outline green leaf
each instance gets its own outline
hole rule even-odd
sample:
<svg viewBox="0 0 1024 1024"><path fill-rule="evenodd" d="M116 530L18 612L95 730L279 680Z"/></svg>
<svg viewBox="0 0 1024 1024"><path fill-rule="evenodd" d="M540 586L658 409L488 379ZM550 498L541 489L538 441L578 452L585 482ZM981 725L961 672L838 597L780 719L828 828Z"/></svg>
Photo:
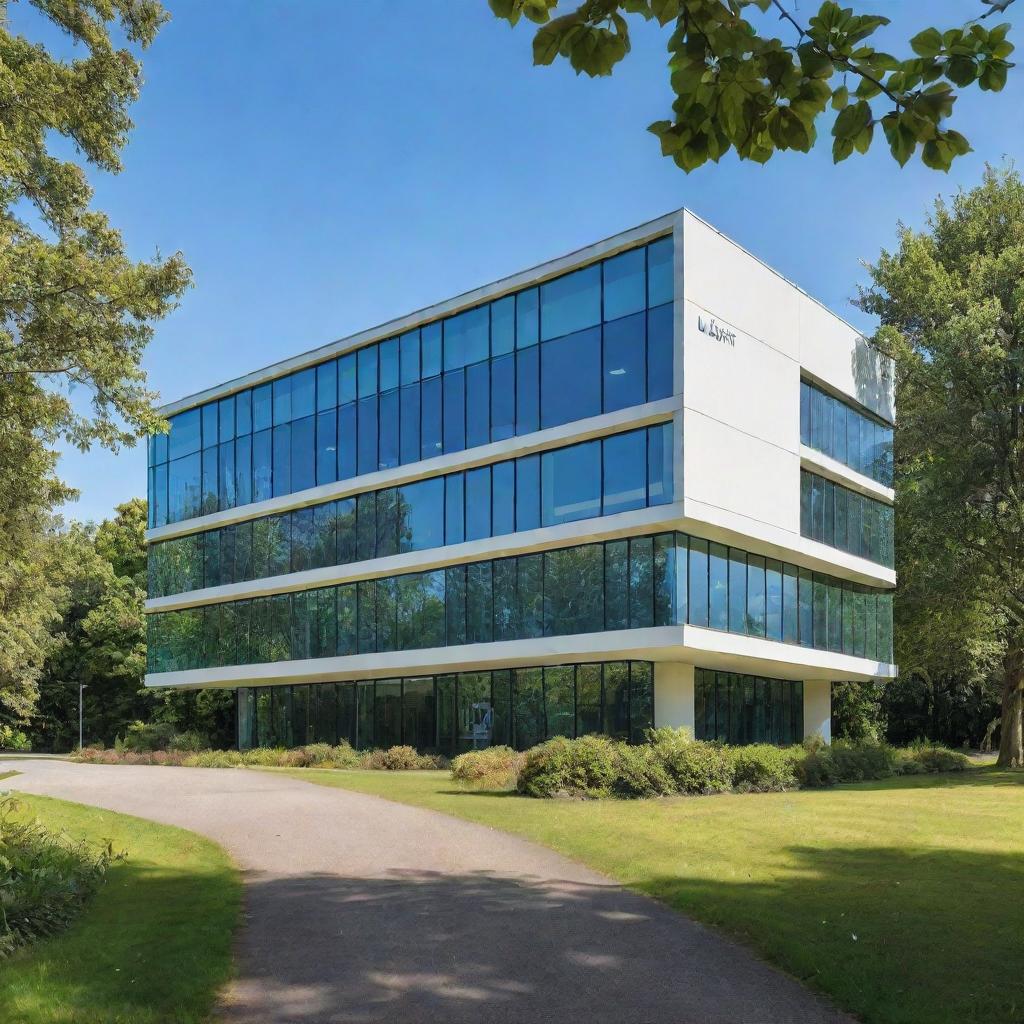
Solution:
<svg viewBox="0 0 1024 1024"><path fill-rule="evenodd" d="M834 163L838 163L844 160L852 154L854 146L852 140L848 138L842 138L836 137L833 143L833 159Z"/></svg>
<svg viewBox="0 0 1024 1024"><path fill-rule="evenodd" d="M488 0L491 11L497 18L508 21L513 26L517 23L520 17L520 12L515 3L515 0Z"/></svg>
<svg viewBox="0 0 1024 1024"><path fill-rule="evenodd" d="M911 47L915 53L922 57L934 57L939 55L943 48L943 36L935 27L923 30L910 40Z"/></svg>
<svg viewBox="0 0 1024 1024"><path fill-rule="evenodd" d="M967 57L955 56L948 59L946 63L946 76L955 84L962 87L969 85L976 79L978 71L974 61Z"/></svg>
<svg viewBox="0 0 1024 1024"><path fill-rule="evenodd" d="M678 18L680 13L679 8L679 0L650 0L650 8L659 24L663 26Z"/></svg>
<svg viewBox="0 0 1024 1024"><path fill-rule="evenodd" d="M871 111L870 106L862 100L854 104L846 107L838 115L832 130L832 135L838 139L854 139L871 120Z"/></svg>
<svg viewBox="0 0 1024 1024"><path fill-rule="evenodd" d="M979 79L979 87L985 91L1001 91L1005 85L1007 78L1008 65L1002 61L988 61L983 65Z"/></svg>
<svg viewBox="0 0 1024 1024"><path fill-rule="evenodd" d="M849 104L849 90L845 85L836 89L833 93L831 103L834 110L841 110Z"/></svg>
<svg viewBox="0 0 1024 1024"><path fill-rule="evenodd" d="M926 166L937 170L948 171L954 154L952 148L941 139L932 139L925 143L922 154L922 159Z"/></svg>
<svg viewBox="0 0 1024 1024"><path fill-rule="evenodd" d="M870 99L880 94L882 90L880 85L873 81L867 78L861 78L856 90L856 95L862 99Z"/></svg>
<svg viewBox="0 0 1024 1024"><path fill-rule="evenodd" d="M535 65L550 65L558 54L562 36L560 28L557 23L552 23L539 28L533 39L533 61Z"/></svg>
<svg viewBox="0 0 1024 1024"><path fill-rule="evenodd" d="M864 154L868 152L873 136L873 124L868 124L853 140L854 147L859 153Z"/></svg>

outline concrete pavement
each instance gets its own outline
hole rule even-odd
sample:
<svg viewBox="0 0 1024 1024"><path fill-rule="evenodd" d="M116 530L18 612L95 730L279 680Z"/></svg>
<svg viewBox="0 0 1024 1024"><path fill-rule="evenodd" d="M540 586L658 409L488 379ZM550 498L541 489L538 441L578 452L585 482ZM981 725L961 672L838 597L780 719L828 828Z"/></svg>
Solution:
<svg viewBox="0 0 1024 1024"><path fill-rule="evenodd" d="M0 772L13 767L23 774L0 783L0 787L69 799L188 828L210 837L227 849L243 869L246 886L245 918L238 940L238 976L223 999L222 1018L230 1024L350 1024L386 1020L389 1024L553 1022L599 1024L853 1024L817 997L746 950L684 917L544 848L489 828L373 797L310 784L274 773L241 770L87 765L56 761L2 760Z"/></svg>

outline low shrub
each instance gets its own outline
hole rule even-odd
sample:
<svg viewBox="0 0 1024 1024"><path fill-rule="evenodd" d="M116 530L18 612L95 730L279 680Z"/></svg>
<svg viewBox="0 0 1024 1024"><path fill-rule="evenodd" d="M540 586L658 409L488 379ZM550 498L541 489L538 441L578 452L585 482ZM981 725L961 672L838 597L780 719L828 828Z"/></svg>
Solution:
<svg viewBox="0 0 1024 1024"><path fill-rule="evenodd" d="M732 764L732 785L738 792L780 792L796 788L798 784L796 762L803 753L802 748L784 748L766 744L754 744L732 748L730 752Z"/></svg>
<svg viewBox="0 0 1024 1024"><path fill-rule="evenodd" d="M902 752L901 767L903 774L911 774L917 771L935 773L965 771L970 765L969 757L960 752L951 750L940 745L928 745L914 748ZM911 765L916 766L908 772L907 768Z"/></svg>
<svg viewBox="0 0 1024 1024"><path fill-rule="evenodd" d="M837 781L845 783L881 779L893 776L896 772L897 757L895 749L884 743L868 740L856 742L852 741L836 740L831 747L831 754L836 767Z"/></svg>
<svg viewBox="0 0 1024 1024"><path fill-rule="evenodd" d="M64 929L74 918L100 885L111 862L125 855L115 853L110 844L99 849L49 830L37 821L25 821L20 818L21 803L11 796L0 794L0 959L10 955L15 949Z"/></svg>
<svg viewBox="0 0 1024 1024"><path fill-rule="evenodd" d="M147 723L140 721L135 721L128 726L123 737L118 737L115 741L115 749L119 751L138 752L150 752L161 749L166 750L172 747L176 731L173 725L168 723Z"/></svg>
<svg viewBox="0 0 1024 1024"><path fill-rule="evenodd" d="M661 762L676 792L691 794L709 794L727 791L732 785L732 767L727 749L716 743L694 740L687 729L662 729L648 731L648 742Z"/></svg>
<svg viewBox="0 0 1024 1024"><path fill-rule="evenodd" d="M359 758L356 768L396 771L401 770L426 770L448 768L448 761L440 755L419 754L413 747L406 745L396 745L386 749L368 751Z"/></svg>
<svg viewBox="0 0 1024 1024"><path fill-rule="evenodd" d="M187 730L183 732L173 734L169 744L169 748L177 751L196 752L208 749L208 741L204 735L194 730Z"/></svg>
<svg viewBox="0 0 1024 1024"><path fill-rule="evenodd" d="M615 778L611 788L615 795L632 798L656 797L669 795L677 791L674 783L657 748L651 745L639 745L615 744Z"/></svg>
<svg viewBox="0 0 1024 1024"><path fill-rule="evenodd" d="M525 754L506 746L495 746L478 750L469 751L454 758L451 764L451 776L453 780L471 788L499 791L516 789Z"/></svg>
<svg viewBox="0 0 1024 1024"><path fill-rule="evenodd" d="M795 764L795 772L799 785L804 788L822 788L834 785L839 781L837 767L828 746L823 744L820 748L808 750L805 749L802 755L798 755Z"/></svg>
<svg viewBox="0 0 1024 1024"><path fill-rule="evenodd" d="M610 795L616 776L616 745L606 738L592 735L572 740L562 737L554 738L527 751L524 758L517 785L518 791L536 797L571 796L584 797L598 797Z"/></svg>
<svg viewBox="0 0 1024 1024"><path fill-rule="evenodd" d="M24 732L9 725L0 725L0 750L27 751L31 750L31 743L28 737Z"/></svg>

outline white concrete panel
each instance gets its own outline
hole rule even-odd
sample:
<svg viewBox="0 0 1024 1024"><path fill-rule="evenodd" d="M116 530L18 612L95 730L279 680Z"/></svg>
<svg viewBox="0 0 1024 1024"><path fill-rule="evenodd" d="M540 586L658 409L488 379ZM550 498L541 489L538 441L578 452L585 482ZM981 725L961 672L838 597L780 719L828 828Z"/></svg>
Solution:
<svg viewBox="0 0 1024 1024"><path fill-rule="evenodd" d="M803 684L804 704L804 730L805 738L819 736L827 743L831 743L831 681L816 679L814 680L805 680Z"/></svg>
<svg viewBox="0 0 1024 1024"><path fill-rule="evenodd" d="M690 500L727 511L799 536L799 457L795 448L787 450L688 407L684 412L684 462L685 494L688 516Z"/></svg>
<svg viewBox="0 0 1024 1024"><path fill-rule="evenodd" d="M734 242L686 210L684 218L685 289L687 298L754 338L760 339L794 360L799 359L798 328L799 290L784 278Z"/></svg>
<svg viewBox="0 0 1024 1024"><path fill-rule="evenodd" d="M659 662L654 665L654 722L656 727L686 727L693 735L695 724L694 676L695 670L692 664L677 662Z"/></svg>
<svg viewBox="0 0 1024 1024"><path fill-rule="evenodd" d="M793 359L741 329L724 316L717 316L691 299L685 309L685 382L684 405L750 435L795 453L799 445L799 364Z"/></svg>
<svg viewBox="0 0 1024 1024"><path fill-rule="evenodd" d="M809 375L888 420L894 420L893 366L891 360L884 357L860 335L838 317L805 295L800 295L799 362Z"/></svg>

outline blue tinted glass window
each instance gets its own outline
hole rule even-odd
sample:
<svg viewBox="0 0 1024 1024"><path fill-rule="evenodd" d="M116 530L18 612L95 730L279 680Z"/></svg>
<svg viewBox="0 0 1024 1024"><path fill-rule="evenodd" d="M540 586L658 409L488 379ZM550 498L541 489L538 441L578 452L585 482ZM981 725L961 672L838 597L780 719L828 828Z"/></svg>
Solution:
<svg viewBox="0 0 1024 1024"><path fill-rule="evenodd" d="M158 434L153 437L154 447L154 464L158 465L168 461L168 434Z"/></svg>
<svg viewBox="0 0 1024 1024"><path fill-rule="evenodd" d="M465 475L466 541L489 537L491 533L491 468L486 466L467 471Z"/></svg>
<svg viewBox="0 0 1024 1024"><path fill-rule="evenodd" d="M358 392L359 398L369 397L377 393L378 387L378 350L376 345L370 345L358 350L357 355Z"/></svg>
<svg viewBox="0 0 1024 1024"><path fill-rule="evenodd" d="M541 286L541 340L547 340L576 332L599 323L601 319L601 269L598 263L547 282Z"/></svg>
<svg viewBox="0 0 1024 1024"><path fill-rule="evenodd" d="M153 516L153 526L157 527L165 525L168 521L168 504L167 499L168 477L168 463L158 464L154 469L153 498L154 503Z"/></svg>
<svg viewBox="0 0 1024 1024"><path fill-rule="evenodd" d="M218 444L218 405L216 401L201 407L203 447L210 447Z"/></svg>
<svg viewBox="0 0 1024 1024"><path fill-rule="evenodd" d="M344 480L357 475L357 408L355 403L349 403L338 408L338 480Z"/></svg>
<svg viewBox="0 0 1024 1024"><path fill-rule="evenodd" d="M338 401L339 405L355 401L357 397L357 353L350 353L341 357L338 361Z"/></svg>
<svg viewBox="0 0 1024 1024"><path fill-rule="evenodd" d="M253 428L254 432L269 428L272 424L272 385L268 383L254 388L252 392L252 404Z"/></svg>
<svg viewBox="0 0 1024 1024"><path fill-rule="evenodd" d="M593 441L563 449L542 453L542 526L548 526L601 515L601 442Z"/></svg>
<svg viewBox="0 0 1024 1024"><path fill-rule="evenodd" d="M209 514L218 510L218 481L219 477L218 460L218 450L217 445L203 450L202 459L200 513Z"/></svg>
<svg viewBox="0 0 1024 1024"><path fill-rule="evenodd" d="M645 507L647 503L647 479L646 460L647 430L640 430L608 437L603 440L603 514L608 515Z"/></svg>
<svg viewBox="0 0 1024 1024"><path fill-rule="evenodd" d="M515 297L510 295L497 300L491 303L491 355L495 356L510 352L515 348Z"/></svg>
<svg viewBox="0 0 1024 1024"><path fill-rule="evenodd" d="M235 463L236 481L235 485L237 505L241 506L249 503L253 500L252 495L252 435L245 435L236 438L236 458Z"/></svg>
<svg viewBox="0 0 1024 1024"><path fill-rule="evenodd" d="M219 505L221 509L234 508L236 503L235 478L235 446L233 441L225 441L219 447L219 481L218 485Z"/></svg>
<svg viewBox="0 0 1024 1024"><path fill-rule="evenodd" d="M316 484L330 483L337 479L337 414L332 408L330 411L321 412L317 417Z"/></svg>
<svg viewBox="0 0 1024 1024"><path fill-rule="evenodd" d="M400 387L400 407L399 418L400 446L399 451L400 463L404 465L416 462L421 459L420 410L420 384L416 382Z"/></svg>
<svg viewBox="0 0 1024 1024"><path fill-rule="evenodd" d="M540 455L528 455L515 460L516 484L516 531L532 530L540 527Z"/></svg>
<svg viewBox="0 0 1024 1024"><path fill-rule="evenodd" d="M650 244L647 248L648 306L652 307L672 302L674 298L673 275L673 245L671 237L666 237Z"/></svg>
<svg viewBox="0 0 1024 1024"><path fill-rule="evenodd" d="M235 396L230 396L221 400L218 404L219 437L221 441L231 440L235 435Z"/></svg>
<svg viewBox="0 0 1024 1024"><path fill-rule="evenodd" d="M420 379L420 331L416 329L402 335L400 339L400 384L404 385L416 382Z"/></svg>
<svg viewBox="0 0 1024 1024"><path fill-rule="evenodd" d="M463 474L455 474L445 477L445 544L462 543L465 539L465 487Z"/></svg>
<svg viewBox="0 0 1024 1024"><path fill-rule="evenodd" d="M201 490L201 458L199 451L181 458L171 460L168 464L168 522L177 522L200 514Z"/></svg>
<svg viewBox="0 0 1024 1024"><path fill-rule="evenodd" d="M337 361L332 360L321 365L316 368L316 401L317 411L321 412L334 408L338 403L338 391L337 387L338 369Z"/></svg>
<svg viewBox="0 0 1024 1024"><path fill-rule="evenodd" d="M516 352L516 433L521 435L539 430L540 416L539 401L540 397L539 382L539 350L536 346Z"/></svg>
<svg viewBox="0 0 1024 1024"><path fill-rule="evenodd" d="M443 546L445 516L444 503L445 481L439 477L407 485L399 489L399 537L400 551L414 551Z"/></svg>
<svg viewBox="0 0 1024 1024"><path fill-rule="evenodd" d="M748 556L747 579L747 607L746 632L751 635L764 637L766 629L766 573L764 557L751 554Z"/></svg>
<svg viewBox="0 0 1024 1024"><path fill-rule="evenodd" d="M673 394L673 307L669 305L649 310L647 324L647 400L652 401L668 397Z"/></svg>
<svg viewBox="0 0 1024 1024"><path fill-rule="evenodd" d="M673 444L674 432L672 423L666 423L647 429L648 449L648 503L653 506L672 502L674 498L674 449Z"/></svg>
<svg viewBox="0 0 1024 1024"><path fill-rule="evenodd" d="M603 345L604 381L603 410L607 412L641 404L645 401L646 387L646 317L644 313L638 313L605 324L603 330Z"/></svg>
<svg viewBox="0 0 1024 1024"><path fill-rule="evenodd" d="M423 326L420 331L421 337L421 372L423 378L433 377L441 373L441 366L442 333L440 322L436 322Z"/></svg>
<svg viewBox="0 0 1024 1024"><path fill-rule="evenodd" d="M464 370L458 369L445 372L443 380L444 396L443 400L444 452L455 452L464 450L466 438L465 429L465 395Z"/></svg>
<svg viewBox="0 0 1024 1024"><path fill-rule="evenodd" d="M379 390L383 392L397 387L399 382L399 361L398 338L393 338L380 343L379 348Z"/></svg>
<svg viewBox="0 0 1024 1024"><path fill-rule="evenodd" d="M272 497L272 449L271 430L256 431L253 435L253 501L261 501Z"/></svg>
<svg viewBox="0 0 1024 1024"><path fill-rule="evenodd" d="M444 321L444 367L446 371L468 365L487 358L489 354L489 310L487 305L463 312Z"/></svg>
<svg viewBox="0 0 1024 1024"><path fill-rule="evenodd" d="M201 434L200 411L196 408L170 418L170 428L168 448L169 459L174 460L186 455L199 451L201 444Z"/></svg>
<svg viewBox="0 0 1024 1024"><path fill-rule="evenodd" d="M336 504L337 512L337 554L338 564L347 564L358 560L357 535L357 503L355 497L350 497L337 500Z"/></svg>
<svg viewBox="0 0 1024 1024"><path fill-rule="evenodd" d="M709 564L708 541L692 537L689 540L688 563L688 621L694 625L707 627L709 623Z"/></svg>
<svg viewBox="0 0 1024 1024"><path fill-rule="evenodd" d="M515 532L515 462L510 460L492 466L492 535L497 536Z"/></svg>
<svg viewBox="0 0 1024 1024"><path fill-rule="evenodd" d="M378 405L376 396L360 398L358 405L358 427L357 431L358 443L357 471L359 475L376 471L378 467L378 437L377 430L378 416Z"/></svg>
<svg viewBox="0 0 1024 1024"><path fill-rule="evenodd" d="M516 347L521 349L536 345L539 340L539 293L537 288L532 288L519 292L516 296Z"/></svg>
<svg viewBox="0 0 1024 1024"><path fill-rule="evenodd" d="M645 250L640 248L619 255L604 261L602 266L604 285L604 321L611 321L627 315L643 311L646 306Z"/></svg>
<svg viewBox="0 0 1024 1024"><path fill-rule="evenodd" d="M393 389L380 395L379 402L379 448L378 465L380 469L394 468L399 465L399 392Z"/></svg>
<svg viewBox="0 0 1024 1024"><path fill-rule="evenodd" d="M488 443L490 439L490 363L486 361L466 367L466 447L470 448Z"/></svg>
<svg viewBox="0 0 1024 1024"><path fill-rule="evenodd" d="M291 407L291 393L292 379L290 375L273 381L273 422L275 426L290 422L292 414Z"/></svg>
<svg viewBox="0 0 1024 1024"><path fill-rule="evenodd" d="M311 367L300 371L292 375L291 419L298 419L313 415L315 411L316 399L316 385L315 368Z"/></svg>
<svg viewBox="0 0 1024 1024"><path fill-rule="evenodd" d="M439 377L434 376L423 381L421 385L421 453L423 460L434 457L442 453L442 383Z"/></svg>
<svg viewBox="0 0 1024 1024"><path fill-rule="evenodd" d="M729 629L728 614L728 548L724 545L712 543L709 546L709 612L708 625L712 628L724 630Z"/></svg>
<svg viewBox="0 0 1024 1024"><path fill-rule="evenodd" d="M495 441L505 439L515 435L515 358L513 353L494 359L490 365L491 419L490 440Z"/></svg>
<svg viewBox="0 0 1024 1024"><path fill-rule="evenodd" d="M289 494L291 490L291 428L289 423L273 428L273 497Z"/></svg>
<svg viewBox="0 0 1024 1024"><path fill-rule="evenodd" d="M593 416L601 413L601 360L600 356L601 328L593 328L543 343L541 347L541 426L545 428Z"/></svg>
<svg viewBox="0 0 1024 1024"><path fill-rule="evenodd" d="M746 625L746 552L731 548L729 554L729 630L738 633L744 633Z"/></svg>

